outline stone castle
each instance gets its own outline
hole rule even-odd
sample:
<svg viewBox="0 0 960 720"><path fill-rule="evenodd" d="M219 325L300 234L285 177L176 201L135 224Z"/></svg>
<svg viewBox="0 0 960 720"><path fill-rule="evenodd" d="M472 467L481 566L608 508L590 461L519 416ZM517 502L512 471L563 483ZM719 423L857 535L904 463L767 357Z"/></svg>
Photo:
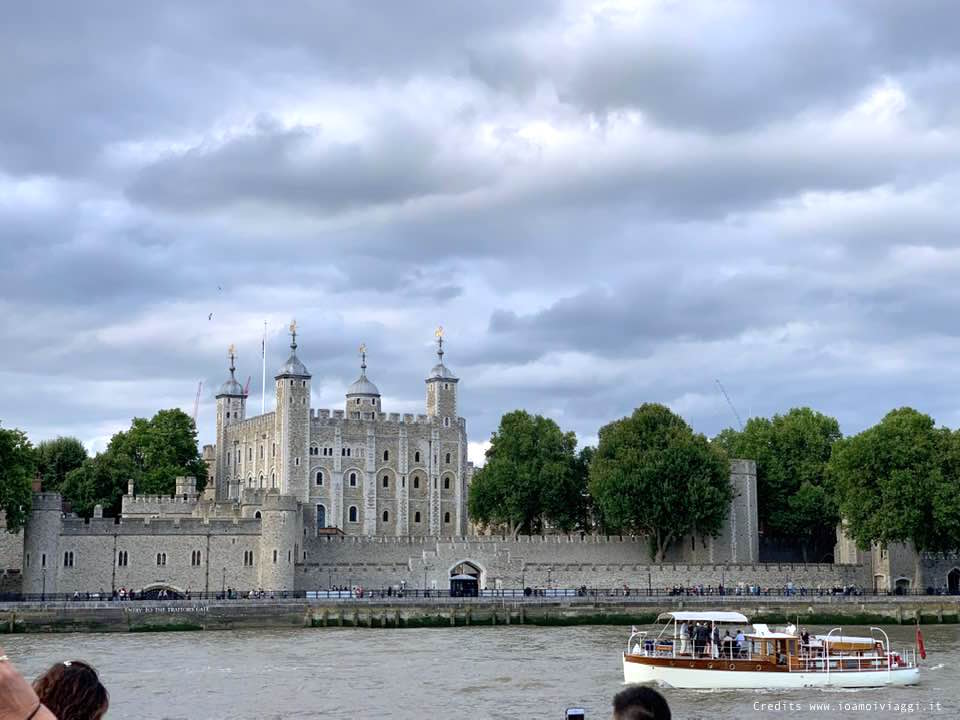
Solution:
<svg viewBox="0 0 960 720"><path fill-rule="evenodd" d="M105 518L99 508L89 520L66 514L59 494L36 492L24 532L15 536L0 530L0 589L33 594L109 592L122 588L148 592L221 592L225 590L313 591L334 586L450 588L451 577L471 576L479 588L556 587L668 587L673 585L754 583L769 587L869 585L878 578L890 588L903 581L902 559L858 552L841 535L835 564L764 564L759 561L755 462L732 460L730 478L735 492L725 525L717 537L684 537L670 548L663 563L650 565L649 544L643 537L556 536L507 538L475 534L467 515L467 495L473 469L467 458L466 420L458 415L458 379L444 363L443 336L438 334L437 362L426 377L426 414L383 413L379 388L367 377L366 356L362 349L359 378L347 389L343 410L315 410L310 407L311 375L297 354L296 327L291 325L290 356L275 375L276 411L248 418L245 392L235 377L235 356L231 349L229 375L216 394L216 444L203 447L209 471L207 489L200 495L194 478L178 478L174 496L142 496L130 482L119 518Z"/></svg>

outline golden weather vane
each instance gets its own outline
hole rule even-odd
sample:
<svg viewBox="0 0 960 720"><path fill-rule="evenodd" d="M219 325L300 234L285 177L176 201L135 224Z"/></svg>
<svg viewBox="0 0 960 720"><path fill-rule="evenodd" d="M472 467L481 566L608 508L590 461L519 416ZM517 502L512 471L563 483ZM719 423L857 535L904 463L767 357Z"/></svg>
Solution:
<svg viewBox="0 0 960 720"><path fill-rule="evenodd" d="M443 326L438 326L435 332L435 336L439 339L443 338L444 332Z"/></svg>

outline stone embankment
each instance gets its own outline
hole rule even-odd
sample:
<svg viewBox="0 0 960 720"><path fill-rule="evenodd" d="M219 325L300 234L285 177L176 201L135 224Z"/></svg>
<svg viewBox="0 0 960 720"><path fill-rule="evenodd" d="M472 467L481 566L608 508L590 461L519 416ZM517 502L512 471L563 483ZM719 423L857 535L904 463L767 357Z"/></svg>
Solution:
<svg viewBox="0 0 960 720"><path fill-rule="evenodd" d="M726 598L648 598L599 600L590 598L550 599L508 599L358 600L272 600L0 603L0 633L21 632L127 632L317 627L396 628L515 625L624 625L652 623L660 612L681 609L719 609L740 611L754 622L782 623L789 620L809 624L924 624L960 622L960 597L887 597L759 598L730 597Z"/></svg>

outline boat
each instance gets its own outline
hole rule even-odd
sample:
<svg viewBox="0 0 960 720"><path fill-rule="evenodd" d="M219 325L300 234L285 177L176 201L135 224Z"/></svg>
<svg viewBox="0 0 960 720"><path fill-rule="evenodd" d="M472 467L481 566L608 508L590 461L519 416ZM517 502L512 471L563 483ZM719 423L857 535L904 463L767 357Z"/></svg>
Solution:
<svg viewBox="0 0 960 720"><path fill-rule="evenodd" d="M759 689L817 687L856 688L911 685L919 682L920 676L914 649L898 653L891 651L888 635L881 628L871 627L869 637L844 635L841 628L835 628L825 635L799 634L795 626L789 625L782 630L771 629L767 624L749 624L747 617L737 611L674 611L660 614L657 622L666 621L657 635L633 629L622 657L625 683L654 684L676 688L701 689ZM701 630L699 640L682 634L683 623L689 627L707 627L711 639L724 635L720 643L702 641L706 631Z"/></svg>

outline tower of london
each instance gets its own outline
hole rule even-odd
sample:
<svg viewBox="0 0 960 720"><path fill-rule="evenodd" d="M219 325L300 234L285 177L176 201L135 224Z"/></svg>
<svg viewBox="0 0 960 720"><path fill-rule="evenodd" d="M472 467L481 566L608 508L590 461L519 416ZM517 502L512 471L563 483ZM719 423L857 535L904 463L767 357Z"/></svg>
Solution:
<svg viewBox="0 0 960 720"><path fill-rule="evenodd" d="M217 503L239 503L240 507L255 506L250 500L271 492L296 499L303 507L302 521L309 534L339 531L346 535L381 536L457 536L467 534L466 499L472 467L467 460L466 420L458 415L458 379L444 363L442 332L438 331L437 361L426 377L425 414L384 413L379 388L367 377L366 350L361 348L360 376L346 390L343 409L311 409L311 374L297 355L296 326L291 324L290 356L275 375L276 411L247 418L245 392L235 377L235 358L231 351L230 375L216 394L216 445L205 448L207 457L213 456L211 477Z"/></svg>

